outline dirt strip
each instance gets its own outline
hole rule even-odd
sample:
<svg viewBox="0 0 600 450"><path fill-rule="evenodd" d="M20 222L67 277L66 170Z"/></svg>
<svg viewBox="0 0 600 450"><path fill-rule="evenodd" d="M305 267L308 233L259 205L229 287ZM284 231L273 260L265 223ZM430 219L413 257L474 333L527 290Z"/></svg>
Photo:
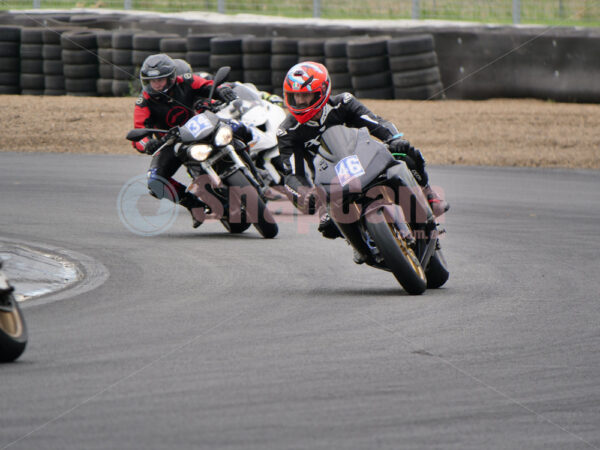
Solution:
<svg viewBox="0 0 600 450"><path fill-rule="evenodd" d="M429 164L441 164L551 167L600 169L600 105L560 103L532 100L493 99L484 101L449 101L363 100L365 104L378 114L395 123L411 143L422 150ZM117 98L29 96L1 95L0 100L0 111L3 133L0 143L0 151L35 152L64 152L107 154L136 154L124 137L133 124L134 97Z"/></svg>

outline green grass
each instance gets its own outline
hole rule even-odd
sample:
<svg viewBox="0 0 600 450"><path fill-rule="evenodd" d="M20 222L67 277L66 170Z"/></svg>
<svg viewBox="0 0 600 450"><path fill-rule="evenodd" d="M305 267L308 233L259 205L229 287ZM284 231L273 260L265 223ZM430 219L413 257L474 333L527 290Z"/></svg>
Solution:
<svg viewBox="0 0 600 450"><path fill-rule="evenodd" d="M521 0L521 24L534 24L600 27L600 0ZM456 20L488 23L509 24L513 23L512 12L512 0L420 0L420 19ZM382 20L407 19L412 18L412 0L321 0L321 17L328 19L378 19ZM313 16L313 0L225 0L226 13L231 14L241 13L309 18ZM161 12L199 11L218 12L218 0L132 0L133 9ZM39 0L42 9L98 8L123 9L123 0ZM0 9L32 9L33 0L0 0Z"/></svg>

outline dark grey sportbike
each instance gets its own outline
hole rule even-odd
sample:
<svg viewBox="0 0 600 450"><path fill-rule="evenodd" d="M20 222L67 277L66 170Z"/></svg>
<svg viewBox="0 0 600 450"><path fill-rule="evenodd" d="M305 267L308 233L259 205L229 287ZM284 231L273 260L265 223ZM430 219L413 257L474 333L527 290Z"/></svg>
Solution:
<svg viewBox="0 0 600 450"><path fill-rule="evenodd" d="M340 125L329 128L322 134L318 154L314 159L315 173L315 186L320 200L325 202L330 216L346 239L362 257L366 265L392 272L405 291L414 295L422 294L427 288L439 288L448 280L449 273L438 238L444 231L437 222L423 193L405 162L394 158L385 145L371 137L366 128L348 128Z"/></svg>
<svg viewBox="0 0 600 450"><path fill-rule="evenodd" d="M28 338L27 328L20 308L13 294L14 289L8 282L2 270L2 263L0 260L0 362L10 362L16 360L24 351L27 344Z"/></svg>

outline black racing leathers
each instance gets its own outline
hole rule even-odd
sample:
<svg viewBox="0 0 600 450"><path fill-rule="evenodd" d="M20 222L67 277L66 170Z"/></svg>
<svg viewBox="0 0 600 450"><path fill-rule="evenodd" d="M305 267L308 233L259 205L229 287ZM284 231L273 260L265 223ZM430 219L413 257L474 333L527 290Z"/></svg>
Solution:
<svg viewBox="0 0 600 450"><path fill-rule="evenodd" d="M293 173L299 177L305 177L304 166L301 161L306 160L312 171L313 167L313 160L319 145L319 137L327 128L337 125L343 125L355 128L367 127L371 135L383 141L387 141L398 133L394 125L373 113L350 93L345 93L330 97L319 120L313 120L301 125L290 113L281 124L278 131L278 139L279 151L286 164L291 164L290 159L294 155L295 165Z"/></svg>
<svg viewBox="0 0 600 450"><path fill-rule="evenodd" d="M304 160L314 175L313 159L317 153L321 133L331 126L340 125L356 128L367 127L371 135L385 142L398 135L398 131L393 124L376 115L349 93L343 93L330 98L320 118L301 125L290 113L278 128L278 141L279 149L287 169L285 180L286 189L295 205L309 212L313 210L312 205L304 203L303 196L310 191L311 184L305 171ZM419 150L410 146L406 153L401 156L407 163L419 183L423 186L427 185L428 179L425 169L425 161Z"/></svg>

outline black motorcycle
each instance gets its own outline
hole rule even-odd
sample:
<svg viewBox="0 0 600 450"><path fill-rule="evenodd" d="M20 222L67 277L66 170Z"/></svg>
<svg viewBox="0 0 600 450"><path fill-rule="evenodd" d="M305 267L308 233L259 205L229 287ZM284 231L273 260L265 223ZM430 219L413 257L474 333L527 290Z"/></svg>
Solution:
<svg viewBox="0 0 600 450"><path fill-rule="evenodd" d="M253 225L264 238L274 238L278 233L278 227L273 216L266 206L266 199L263 194L265 188L247 151L247 145L240 139L236 138L230 122L217 116L216 112L228 105L212 99L215 88L227 78L229 67L223 67L217 71L211 91L208 99L201 99L194 107L194 112L198 112L183 125L166 130L141 128L131 130L126 136L128 140L138 141L147 136L157 133L162 135L161 140L162 144L157 151L174 151L179 159L183 162L193 181L187 189L206 203L210 209L207 218L218 218L230 233L241 233Z"/></svg>
<svg viewBox="0 0 600 450"><path fill-rule="evenodd" d="M395 159L384 144L372 138L366 128L348 128L340 125L329 128L322 135L319 149L314 161L316 173L314 182L321 201L325 201L330 216L346 239L362 257L363 261L370 266L392 272L398 281L408 293L417 295L422 293L428 288L438 288L447 281L449 274L438 237L443 231L435 219L427 201L406 163Z"/></svg>
<svg viewBox="0 0 600 450"><path fill-rule="evenodd" d="M24 351L27 344L28 338L27 328L19 305L13 295L14 289L8 282L2 270L2 263L0 260L0 362L10 362L16 360Z"/></svg>

